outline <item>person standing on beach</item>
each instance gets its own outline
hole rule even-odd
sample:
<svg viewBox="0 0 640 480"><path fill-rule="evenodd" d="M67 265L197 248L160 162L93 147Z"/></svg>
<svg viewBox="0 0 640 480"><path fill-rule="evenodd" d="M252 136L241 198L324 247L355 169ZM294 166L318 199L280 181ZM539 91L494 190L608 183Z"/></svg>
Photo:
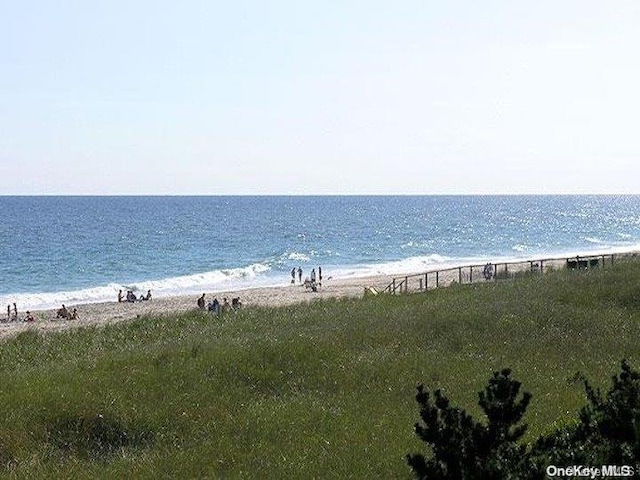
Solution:
<svg viewBox="0 0 640 480"><path fill-rule="evenodd" d="M11 319L11 308L10 303L7 307L7 321L10 321Z"/></svg>
<svg viewBox="0 0 640 480"><path fill-rule="evenodd" d="M493 277L493 265L490 263L488 263L484 266L483 273L485 280L491 280Z"/></svg>
<svg viewBox="0 0 640 480"><path fill-rule="evenodd" d="M18 312L17 305L14 301L13 305L13 309L14 309L13 314L13 318L16 322L18 319Z"/></svg>
<svg viewBox="0 0 640 480"><path fill-rule="evenodd" d="M198 298L197 303L198 308L203 309L205 308L205 294L203 293L201 297Z"/></svg>
<svg viewBox="0 0 640 480"><path fill-rule="evenodd" d="M291 284L294 284L295 282L296 270L294 266L291 271Z"/></svg>
<svg viewBox="0 0 640 480"><path fill-rule="evenodd" d="M220 304L216 296L213 300L208 306L208 311L214 313L212 314L219 315L220 313Z"/></svg>
<svg viewBox="0 0 640 480"><path fill-rule="evenodd" d="M302 276L303 272L301 268L302 267L298 267L298 271L297 269L298 274L299 282L302 283Z"/></svg>
<svg viewBox="0 0 640 480"><path fill-rule="evenodd" d="M316 281L316 272L314 267L311 272L311 274L310 278L312 283L315 283Z"/></svg>
<svg viewBox="0 0 640 480"><path fill-rule="evenodd" d="M318 266L318 282L321 287L322 279L322 270L321 266Z"/></svg>

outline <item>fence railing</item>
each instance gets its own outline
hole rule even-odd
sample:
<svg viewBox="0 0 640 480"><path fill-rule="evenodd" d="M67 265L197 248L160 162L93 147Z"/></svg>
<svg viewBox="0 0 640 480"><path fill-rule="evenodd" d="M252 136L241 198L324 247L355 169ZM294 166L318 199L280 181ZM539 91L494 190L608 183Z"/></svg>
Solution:
<svg viewBox="0 0 640 480"><path fill-rule="evenodd" d="M603 268L607 265L613 265L617 254L604 254L602 255L580 256L565 258L547 258L521 261L479 264L461 266L396 277L392 281L382 292L395 294L399 293L418 292L449 285L453 283L471 283L504 280L526 273L543 273L553 270L563 268L577 270L596 268Z"/></svg>

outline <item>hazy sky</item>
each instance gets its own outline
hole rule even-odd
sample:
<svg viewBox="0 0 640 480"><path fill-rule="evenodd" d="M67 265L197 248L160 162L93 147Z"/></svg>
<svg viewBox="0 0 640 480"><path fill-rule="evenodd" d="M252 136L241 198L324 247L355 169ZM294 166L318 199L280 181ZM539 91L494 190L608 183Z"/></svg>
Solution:
<svg viewBox="0 0 640 480"><path fill-rule="evenodd" d="M117 194L540 193L640 193L640 4L637 0L469 1L192 1L108 0L100 1L0 0L0 194Z"/></svg>

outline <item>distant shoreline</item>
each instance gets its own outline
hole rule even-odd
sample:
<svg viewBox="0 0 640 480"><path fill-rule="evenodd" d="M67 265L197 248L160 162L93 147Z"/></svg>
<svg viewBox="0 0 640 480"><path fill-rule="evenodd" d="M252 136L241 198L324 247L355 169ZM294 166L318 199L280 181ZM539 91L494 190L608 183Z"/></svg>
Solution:
<svg viewBox="0 0 640 480"><path fill-rule="evenodd" d="M178 314L198 310L196 301L202 294L191 294L154 298L152 300L132 303L112 301L108 302L66 305L77 309L79 318L75 320L56 319L56 309L38 310L32 311L36 318L35 322L22 322L26 312L19 310L19 322L6 322L6 312L0 316L4 321L0 322L0 338L28 330L35 330L45 332L87 326L103 325L136 319L141 316L166 315ZM322 299L364 296L364 289L371 286L376 292L381 292L395 279L406 277L418 277L428 273L433 274L440 268L411 274L382 275L345 279L325 279L316 293L297 282L289 285L251 288L212 292L205 292L205 304L217 297L220 304L226 296L230 303L232 298L239 297L244 307L258 306L263 307L276 307L307 303ZM560 269L566 266L566 260L574 258L572 255L554 258L549 257L519 261L520 267L512 269L513 272L527 270L528 263L544 261L547 268ZM468 269L470 265L450 267L439 277L440 286L444 287L458 281L457 271ZM615 257L632 257L640 252L616 253ZM601 253L580 255L582 258L601 257ZM417 291L417 281L412 284L410 291ZM495 265L503 265L505 262L496 261ZM432 283L428 288L434 288Z"/></svg>
<svg viewBox="0 0 640 480"><path fill-rule="evenodd" d="M151 290L155 299L164 298L200 295L204 292L220 292L231 291L238 295L257 288L278 288L289 286L290 277L288 272L274 276L258 275L254 278L250 276L258 264L253 264L248 266L211 272L204 272L157 280L143 280L89 287L83 289L54 292L5 294L0 297L0 309L17 302L19 312L52 310L64 304L68 307L110 303L117 295L119 288L124 292L130 289L137 295ZM638 245L587 251L542 254L533 259L506 255L490 259L481 257L455 258L448 258L435 254L426 255L422 257L410 257L377 263L354 265L322 265L325 279L330 278L335 282L357 283L370 282L370 278L411 276L434 271L469 267L471 265L482 265L488 261L498 264L562 260L576 256L627 255L640 251ZM203 282L202 286L192 285L180 287L179 283L185 279L210 276L215 279L220 273L227 274L237 272L222 282ZM171 288L154 288L156 284L174 284ZM311 266L307 266L303 276L308 276ZM7 314L0 310L0 321Z"/></svg>

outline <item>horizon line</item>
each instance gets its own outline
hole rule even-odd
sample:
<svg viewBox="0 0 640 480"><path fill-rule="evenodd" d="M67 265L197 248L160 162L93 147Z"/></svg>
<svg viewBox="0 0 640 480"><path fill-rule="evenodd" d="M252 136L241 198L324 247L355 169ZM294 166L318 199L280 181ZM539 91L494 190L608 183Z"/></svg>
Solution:
<svg viewBox="0 0 640 480"><path fill-rule="evenodd" d="M435 193L12 193L0 193L0 198L21 197L430 197L478 197L519 196L540 197L563 196L639 196L640 192L554 192L532 193L523 192L487 193L472 192L468 193L447 193L437 192Z"/></svg>

